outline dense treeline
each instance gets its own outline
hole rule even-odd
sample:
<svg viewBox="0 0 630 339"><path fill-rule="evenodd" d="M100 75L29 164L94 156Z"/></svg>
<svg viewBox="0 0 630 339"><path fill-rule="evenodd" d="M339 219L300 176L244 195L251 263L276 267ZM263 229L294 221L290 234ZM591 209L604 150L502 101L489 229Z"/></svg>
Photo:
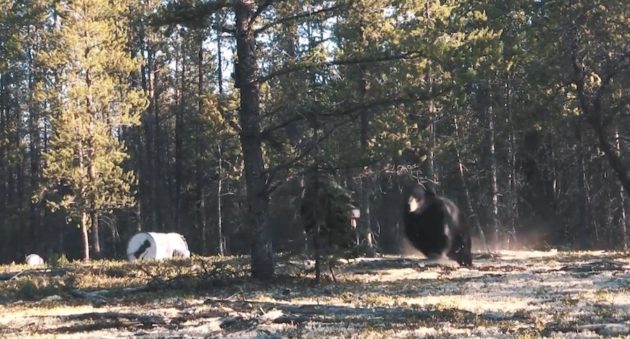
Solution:
<svg viewBox="0 0 630 339"><path fill-rule="evenodd" d="M430 180L439 192L454 199L468 215L477 237L476 245L507 246L626 249L629 206L630 96L629 6L622 1L455 1L411 0L285 1L259 0L167 2L115 0L47 1L0 0L0 262L18 261L31 252L49 255L123 257L126 239L139 230L180 232L185 235L194 254L252 253L253 274L264 279L273 273L272 251L302 251L305 245L299 205L306 177L314 172L328 175L349 192L359 209L358 238L367 251L395 252L399 250L402 188L413 180Z"/></svg>

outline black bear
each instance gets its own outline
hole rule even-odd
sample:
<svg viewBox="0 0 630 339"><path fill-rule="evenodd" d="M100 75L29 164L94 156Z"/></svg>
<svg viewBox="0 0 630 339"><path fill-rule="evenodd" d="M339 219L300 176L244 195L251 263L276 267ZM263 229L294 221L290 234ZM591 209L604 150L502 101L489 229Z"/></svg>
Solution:
<svg viewBox="0 0 630 339"><path fill-rule="evenodd" d="M420 251L429 259L438 259L446 256L462 266L472 266L470 230L464 216L455 204L449 199L438 196L431 190L421 185L416 185L410 191L405 205L404 216L405 232L408 239L414 247Z"/></svg>

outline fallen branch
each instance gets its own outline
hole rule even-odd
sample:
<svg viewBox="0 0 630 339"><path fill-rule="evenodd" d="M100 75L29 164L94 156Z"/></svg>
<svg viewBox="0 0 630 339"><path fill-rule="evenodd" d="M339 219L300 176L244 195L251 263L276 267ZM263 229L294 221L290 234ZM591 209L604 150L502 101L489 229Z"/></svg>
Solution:
<svg viewBox="0 0 630 339"><path fill-rule="evenodd" d="M29 270L25 270L21 271L16 274L9 279L7 280L11 281L14 280L23 273L28 271Z"/></svg>
<svg viewBox="0 0 630 339"><path fill-rule="evenodd" d="M95 305L103 305L107 303L107 299L113 296L118 296L130 294L147 291L149 289L146 285L141 287L130 288L113 289L92 291L84 291L77 289L70 290L69 292L72 296L92 301Z"/></svg>
<svg viewBox="0 0 630 339"><path fill-rule="evenodd" d="M76 314L59 317L67 321L84 321L89 320L95 322L88 324L70 325L57 328L50 331L52 333L72 333L87 332L114 328L118 329L123 328L143 328L147 329L156 326L163 326L167 324L162 317L132 313L100 312L89 312L91 313Z"/></svg>
<svg viewBox="0 0 630 339"><path fill-rule="evenodd" d="M141 323L144 325L165 325L166 323L162 317L149 315L145 315L134 313L103 312L90 312L88 313L77 314L62 316L61 318L68 320L80 320L78 321L87 320L116 320L125 319Z"/></svg>
<svg viewBox="0 0 630 339"><path fill-rule="evenodd" d="M96 293L92 292L87 292L79 290L70 290L69 292L72 296L90 300L91 301L95 304L100 305L105 304L106 302L106 298Z"/></svg>
<svg viewBox="0 0 630 339"><path fill-rule="evenodd" d="M69 270L68 269L60 268L50 269L52 268L29 268L18 272L11 272L0 274L0 281L9 281L14 280L21 276L32 276L48 274L51 275L62 275L66 274Z"/></svg>
<svg viewBox="0 0 630 339"><path fill-rule="evenodd" d="M605 335L609 336L616 335L625 335L630 334L630 325L626 323L603 323L599 324L594 324L578 325L576 328L578 332L584 331L585 330L592 331L600 335Z"/></svg>

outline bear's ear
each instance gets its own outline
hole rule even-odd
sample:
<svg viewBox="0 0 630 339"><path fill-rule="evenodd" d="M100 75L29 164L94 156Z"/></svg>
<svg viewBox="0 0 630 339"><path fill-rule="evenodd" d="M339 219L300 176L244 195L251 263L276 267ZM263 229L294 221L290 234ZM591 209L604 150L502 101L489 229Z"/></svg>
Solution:
<svg viewBox="0 0 630 339"><path fill-rule="evenodd" d="M424 180L420 185L422 186L424 190L426 195L428 195L435 196L436 194L435 185L437 185L433 182L429 180Z"/></svg>
<svg viewBox="0 0 630 339"><path fill-rule="evenodd" d="M413 197L420 200L424 198L428 195L434 195L427 187L427 186L421 183L418 183L409 189L409 193L408 196Z"/></svg>

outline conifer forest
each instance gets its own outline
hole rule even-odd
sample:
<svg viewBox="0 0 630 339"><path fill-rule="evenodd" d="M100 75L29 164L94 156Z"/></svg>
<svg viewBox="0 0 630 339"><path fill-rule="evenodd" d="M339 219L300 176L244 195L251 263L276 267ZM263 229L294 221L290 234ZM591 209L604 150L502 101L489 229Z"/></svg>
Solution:
<svg viewBox="0 0 630 339"><path fill-rule="evenodd" d="M251 275L264 280L274 275L274 253L303 253L309 246L303 223L305 190L314 177L329 196L328 210L312 212L330 214L336 202L358 209L354 238L361 254L400 253L404 235L401 230L405 187L416 182L430 183L438 193L455 201L470 222L475 252L495 249L628 250L630 207L630 2L614 0L512 0L281 0L0 0L0 263L22 262L27 254L66 256L70 260L94 258L124 259L128 238L141 231L172 232L183 234L193 255L251 255Z"/></svg>

